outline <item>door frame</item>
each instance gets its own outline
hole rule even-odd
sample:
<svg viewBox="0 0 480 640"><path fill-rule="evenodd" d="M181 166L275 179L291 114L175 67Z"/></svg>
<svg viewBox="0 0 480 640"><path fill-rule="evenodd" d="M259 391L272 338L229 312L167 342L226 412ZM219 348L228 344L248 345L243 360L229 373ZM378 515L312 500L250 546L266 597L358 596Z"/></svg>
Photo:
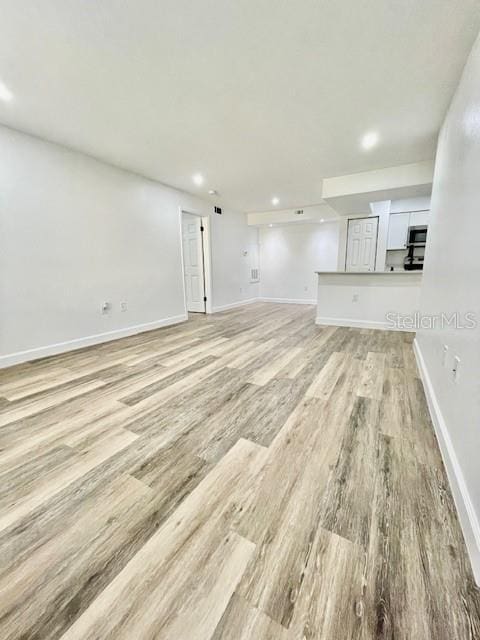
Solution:
<svg viewBox="0 0 480 640"><path fill-rule="evenodd" d="M380 221L380 216L370 216L358 216L350 218L347 218L347 229L345 249L345 260L344 269L347 273L348 249L348 244L349 236L348 238L349 231L350 221L357 220L373 219L376 218L377 220L377 226L375 242L376 242L375 247L374 266L373 271L376 271L377 258L378 244L378 240Z"/></svg>
<svg viewBox="0 0 480 640"><path fill-rule="evenodd" d="M186 295L184 255L183 246L183 233L182 222L184 213L198 217L204 230L202 234L203 260L204 282L205 296L207 299L205 303L205 314L212 314L213 304L212 298L211 255L210 222L210 215L205 216L191 208L179 207L179 213L178 218L179 226L181 257L182 280L184 303L184 313L188 317L187 299Z"/></svg>

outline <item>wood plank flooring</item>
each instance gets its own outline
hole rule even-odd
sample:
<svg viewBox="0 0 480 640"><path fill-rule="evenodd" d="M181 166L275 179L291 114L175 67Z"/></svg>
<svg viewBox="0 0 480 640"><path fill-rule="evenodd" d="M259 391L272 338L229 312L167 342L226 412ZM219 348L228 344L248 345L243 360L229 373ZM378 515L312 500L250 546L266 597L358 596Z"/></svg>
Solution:
<svg viewBox="0 0 480 640"><path fill-rule="evenodd" d="M480 591L476 588L412 353L411 334L315 326L313 306L257 303L207 317L197 314L186 323L0 371L0 639L5 640L154 640L471 640L480 639Z"/></svg>

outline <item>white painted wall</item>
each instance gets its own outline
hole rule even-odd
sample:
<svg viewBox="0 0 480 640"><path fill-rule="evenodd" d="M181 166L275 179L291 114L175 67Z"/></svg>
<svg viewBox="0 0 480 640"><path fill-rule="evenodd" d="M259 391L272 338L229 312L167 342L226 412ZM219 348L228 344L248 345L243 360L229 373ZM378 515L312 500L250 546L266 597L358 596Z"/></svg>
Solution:
<svg viewBox="0 0 480 640"><path fill-rule="evenodd" d="M431 206L431 196L424 196L422 197L404 198L391 201L390 213L396 213L418 211L423 211L430 210Z"/></svg>
<svg viewBox="0 0 480 640"><path fill-rule="evenodd" d="M476 41L440 135L433 186L431 216L423 279L421 306L422 314L435 315L444 312L474 312L480 323L480 54L480 40ZM478 583L480 575L480 324L474 330L463 330L451 328L419 331L417 337L418 354L440 443L455 496L466 540ZM452 380L452 361L456 354L461 360L458 383ZM446 365L442 367L442 350L445 343L450 349Z"/></svg>
<svg viewBox="0 0 480 640"><path fill-rule="evenodd" d="M350 273L318 274L318 292L316 324L328 325L373 328L373 329L412 330L410 326L397 317L411 316L418 311L419 306L422 274L418 272L403 272L387 273L365 272L360 274Z"/></svg>
<svg viewBox="0 0 480 640"><path fill-rule="evenodd" d="M211 205L196 198L58 146L0 126L0 366L12 363L180 320L185 317L181 256L179 208L208 216ZM250 287L247 273L238 269L242 263L241 252L252 231L248 228L244 214L225 211L221 216L212 217L212 259L213 305L241 301L244 297L239 290L241 286ZM100 314L103 301L112 301L112 311L107 315ZM128 310L122 313L119 306L122 301L127 301Z"/></svg>
<svg viewBox="0 0 480 640"><path fill-rule="evenodd" d="M339 222L326 222L322 224L294 224L271 227L261 227L260 232L260 296L264 298L286 301L315 303L317 286L316 270L336 270L337 264L339 233Z"/></svg>
<svg viewBox="0 0 480 640"><path fill-rule="evenodd" d="M247 220L249 225L265 226L271 224L286 224L293 223L297 224L314 223L320 223L326 221L331 221L338 218L338 215L334 209L326 204L309 206L301 206L291 209L278 209L261 212L252 212L247 214Z"/></svg>
<svg viewBox="0 0 480 640"><path fill-rule="evenodd" d="M416 185L430 184L432 180L433 164L431 160L364 172L324 179L322 187L322 198L327 200L331 198L353 194L377 192L405 187L411 188Z"/></svg>
<svg viewBox="0 0 480 640"><path fill-rule="evenodd" d="M214 311L218 311L235 306L240 302L251 301L259 296L259 283L250 283L251 252L258 251L258 229L247 226L246 214L229 211L225 211L220 215L212 213L211 218L212 258L214 301Z"/></svg>

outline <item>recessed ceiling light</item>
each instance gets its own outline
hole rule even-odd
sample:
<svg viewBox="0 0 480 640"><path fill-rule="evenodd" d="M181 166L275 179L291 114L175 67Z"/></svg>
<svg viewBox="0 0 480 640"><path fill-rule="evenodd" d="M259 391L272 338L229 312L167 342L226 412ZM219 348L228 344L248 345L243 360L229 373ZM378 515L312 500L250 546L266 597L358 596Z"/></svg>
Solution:
<svg viewBox="0 0 480 640"><path fill-rule="evenodd" d="M208 192L209 195L218 195L218 191L213 189L210 189Z"/></svg>
<svg viewBox="0 0 480 640"><path fill-rule="evenodd" d="M363 137L361 143L363 149L368 150L372 148L377 145L379 140L379 136L378 133L374 132L367 132Z"/></svg>
<svg viewBox="0 0 480 640"><path fill-rule="evenodd" d="M0 83L0 99L6 102L10 102L13 98L13 94L8 88L1 80Z"/></svg>
<svg viewBox="0 0 480 640"><path fill-rule="evenodd" d="M273 224L271 222L268 226L271 228L272 226L273 228Z"/></svg>
<svg viewBox="0 0 480 640"><path fill-rule="evenodd" d="M195 185L200 186L204 183L204 178L202 174L198 173L197 173L193 175L193 178L192 178Z"/></svg>
<svg viewBox="0 0 480 640"><path fill-rule="evenodd" d="M274 206L278 205L280 201L278 197L273 197L271 202Z"/></svg>
<svg viewBox="0 0 480 640"><path fill-rule="evenodd" d="M322 224L324 222L324 218L321 218L320 221Z"/></svg>

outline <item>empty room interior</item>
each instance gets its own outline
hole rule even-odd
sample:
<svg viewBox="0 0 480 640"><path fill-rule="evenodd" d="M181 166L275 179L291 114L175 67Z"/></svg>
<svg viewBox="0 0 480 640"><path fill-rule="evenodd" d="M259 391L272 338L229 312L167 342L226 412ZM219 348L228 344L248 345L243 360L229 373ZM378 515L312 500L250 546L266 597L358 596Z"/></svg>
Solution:
<svg viewBox="0 0 480 640"><path fill-rule="evenodd" d="M106 0L96 3L67 0L0 0L0 640L480 640L480 3L476 0L206 0Z"/></svg>

